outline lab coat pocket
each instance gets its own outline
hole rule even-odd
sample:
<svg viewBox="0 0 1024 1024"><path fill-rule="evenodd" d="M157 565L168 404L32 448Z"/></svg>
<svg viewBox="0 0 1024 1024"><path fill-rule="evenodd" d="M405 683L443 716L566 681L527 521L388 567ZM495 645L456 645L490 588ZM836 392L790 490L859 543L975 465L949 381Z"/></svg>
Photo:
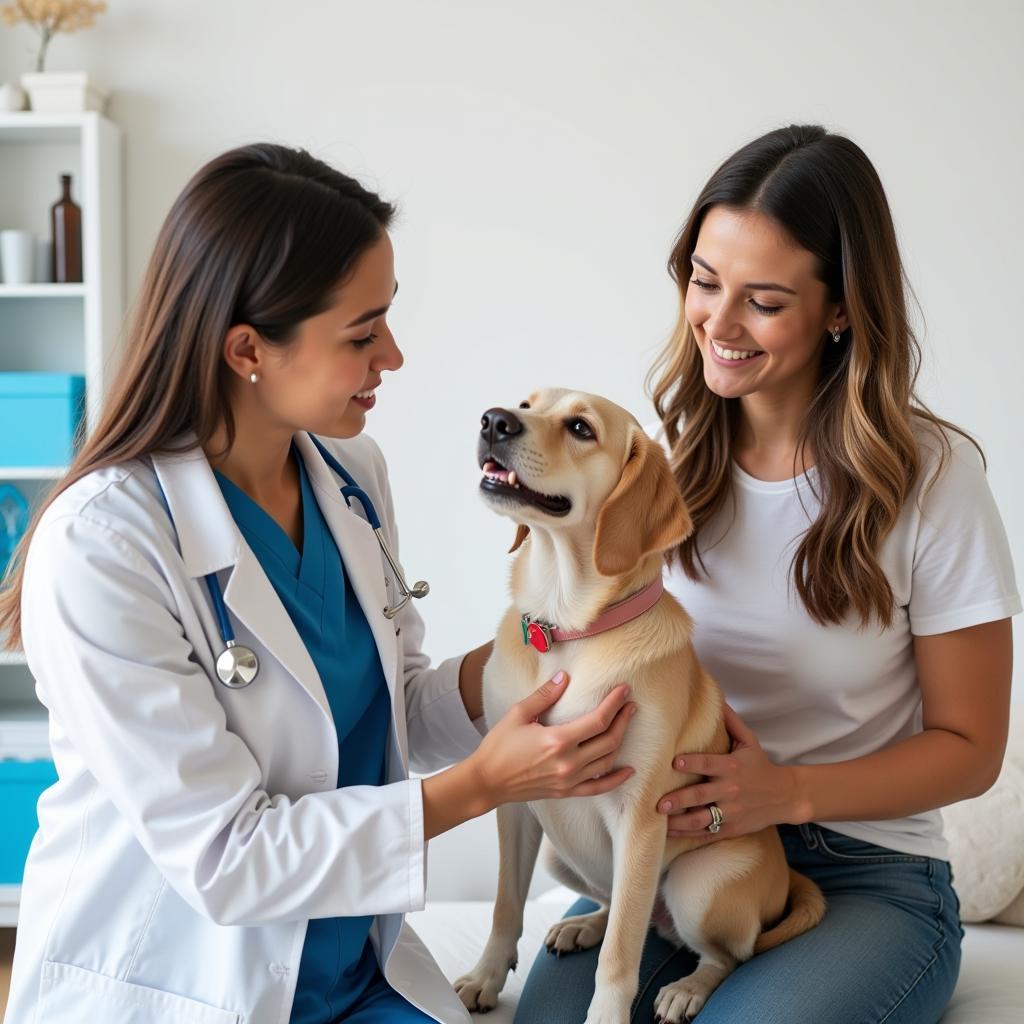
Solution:
<svg viewBox="0 0 1024 1024"><path fill-rule="evenodd" d="M70 964L48 961L43 963L37 1024L66 1024L73 1021L101 1021L105 1024L230 1024L244 1024L242 1015L157 989L125 982Z"/></svg>

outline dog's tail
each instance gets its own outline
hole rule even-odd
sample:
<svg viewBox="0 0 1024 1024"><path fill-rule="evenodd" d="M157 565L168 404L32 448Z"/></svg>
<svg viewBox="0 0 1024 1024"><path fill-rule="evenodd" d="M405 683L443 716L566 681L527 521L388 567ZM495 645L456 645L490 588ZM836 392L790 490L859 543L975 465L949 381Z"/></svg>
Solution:
<svg viewBox="0 0 1024 1024"><path fill-rule="evenodd" d="M799 935L817 925L824 915L826 906L825 898L819 887L811 879L789 868L788 914L774 927L761 933L755 941L753 951L756 954L769 950Z"/></svg>

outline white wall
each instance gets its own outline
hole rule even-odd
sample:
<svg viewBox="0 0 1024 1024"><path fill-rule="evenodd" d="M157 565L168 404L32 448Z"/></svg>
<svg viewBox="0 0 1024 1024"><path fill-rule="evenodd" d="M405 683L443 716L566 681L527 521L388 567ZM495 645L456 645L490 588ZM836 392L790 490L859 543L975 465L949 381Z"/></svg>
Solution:
<svg viewBox="0 0 1024 1024"><path fill-rule="evenodd" d="M928 320L921 394L937 411L977 433L989 454L991 480L1024 578L1024 489L1020 443L1024 337L1020 307L1024 204L1021 199L1024 6L1017 2L759 2L413 2L116 0L95 29L53 43L49 70L88 69L116 90L108 113L126 130L128 290L133 294L159 224L175 194L202 161L235 144L263 138L305 146L402 204L395 237L401 291L391 317L408 359L402 372L385 382L370 428L389 454L409 575L430 580L433 594L423 604L435 656L453 654L487 638L502 610L510 529L479 504L474 450L480 412L492 404L515 402L536 385L559 384L602 392L650 420L642 377L675 318L676 294L663 268L675 231L710 171L742 142L784 123L814 121L850 135L872 157L888 190L911 279ZM497 853L491 819L468 824L430 844L431 895L490 896ZM24 28L0 30L0 80L28 69L30 33Z"/></svg>

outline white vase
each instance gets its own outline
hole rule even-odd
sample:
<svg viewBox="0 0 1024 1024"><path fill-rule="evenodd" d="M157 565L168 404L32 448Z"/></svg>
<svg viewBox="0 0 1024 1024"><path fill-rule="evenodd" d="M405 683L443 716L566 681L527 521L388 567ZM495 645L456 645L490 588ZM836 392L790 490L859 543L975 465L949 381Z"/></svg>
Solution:
<svg viewBox="0 0 1024 1024"><path fill-rule="evenodd" d="M11 82L4 82L0 87L0 112L22 111L25 108L27 99L25 92L17 85Z"/></svg>
<svg viewBox="0 0 1024 1024"><path fill-rule="evenodd" d="M62 113L103 110L109 97L109 91L90 81L86 72L44 72L40 73L26 73L21 76L21 84L28 93L32 110L42 113Z"/></svg>

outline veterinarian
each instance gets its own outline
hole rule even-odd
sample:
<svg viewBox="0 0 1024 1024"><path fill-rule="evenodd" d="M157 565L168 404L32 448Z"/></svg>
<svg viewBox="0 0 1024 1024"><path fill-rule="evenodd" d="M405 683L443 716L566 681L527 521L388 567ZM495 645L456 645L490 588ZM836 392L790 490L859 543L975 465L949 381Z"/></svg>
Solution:
<svg viewBox="0 0 1024 1024"><path fill-rule="evenodd" d="M159 234L118 371L100 421L26 536L0 602L0 621L12 646L22 641L40 700L47 706L58 781L39 800L40 826L26 863L7 1023L182 1024L469 1021L469 1015L402 915L424 907L427 840L503 802L608 792L631 774L612 767L631 708L623 685L589 715L550 729L533 721L565 692L565 678L554 678L481 735L481 673L489 646L431 668L420 648L424 630L399 567L392 500L383 456L362 430L385 374L404 361L386 321L396 287L387 202L302 151L260 144L226 153L201 169L178 198ZM425 780L408 776L457 763Z"/></svg>
<svg viewBox="0 0 1024 1024"><path fill-rule="evenodd" d="M724 162L705 185L683 227L668 264L684 304L677 327L655 370L654 397L662 438L696 527L666 569L665 585L693 617L697 655L725 692L732 752L715 756L680 750L676 764L707 779L663 797L668 832L714 843L777 824L791 866L818 882L829 903L824 921L808 933L739 965L696 1014L700 1024L931 1024L941 1018L957 981L962 933L938 808L984 793L998 776L1007 737L1011 668L1011 617L1021 610L1007 539L989 488L980 449L964 432L929 412L913 393L920 352L909 322L905 281L886 195L870 160L852 141L817 127L792 127L757 138ZM597 948L557 960L540 951L518 1006L517 1024L570 1024L583 1020L594 989ZM632 1020L649 1022L658 992L693 971L697 958L649 932ZM566 915L593 912L597 905L581 898Z"/></svg>

